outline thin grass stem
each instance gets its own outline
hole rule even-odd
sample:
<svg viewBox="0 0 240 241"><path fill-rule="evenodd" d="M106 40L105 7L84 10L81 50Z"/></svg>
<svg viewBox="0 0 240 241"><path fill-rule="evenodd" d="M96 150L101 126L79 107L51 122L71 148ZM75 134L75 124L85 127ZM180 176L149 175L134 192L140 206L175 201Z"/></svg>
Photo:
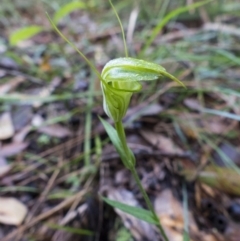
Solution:
<svg viewBox="0 0 240 241"><path fill-rule="evenodd" d="M119 23L121 29L122 35L124 46L125 53L125 57L128 57L128 51L126 41L125 35L124 31L123 26L120 19L118 14L114 6L115 5L113 5L111 0L109 0L109 2L114 12Z"/></svg>
<svg viewBox="0 0 240 241"><path fill-rule="evenodd" d="M84 160L85 166L90 165L90 154L91 146L90 140L91 136L92 120L92 113L93 100L93 96L91 95L89 95L87 102L87 107L85 123L85 132L84 149ZM90 80L89 91L92 92L94 88L94 81L93 76Z"/></svg>
<svg viewBox="0 0 240 241"><path fill-rule="evenodd" d="M100 74L96 68L86 56L77 48L75 44L70 41L58 28L48 14L47 12L46 14L48 19L54 29L62 38L63 39L75 50L80 54L80 55L86 62L92 70L93 70L100 80L102 80Z"/></svg>

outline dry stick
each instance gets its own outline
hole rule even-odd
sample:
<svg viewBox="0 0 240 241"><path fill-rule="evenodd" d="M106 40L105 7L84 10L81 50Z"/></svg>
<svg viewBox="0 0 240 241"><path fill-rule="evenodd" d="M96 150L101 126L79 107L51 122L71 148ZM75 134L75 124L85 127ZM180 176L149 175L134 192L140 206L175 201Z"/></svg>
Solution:
<svg viewBox="0 0 240 241"><path fill-rule="evenodd" d="M35 218L29 222L24 225L23 225L18 228L13 232L4 237L1 241L10 241L14 239L14 241L20 240L15 238L17 236L18 236L26 230L30 228L39 222L51 216L59 211L64 208L72 204L75 200L75 199L79 199L79 198L84 196L87 192L86 190L83 190L73 196L63 201L58 205L52 209L44 213L39 215Z"/></svg>
<svg viewBox="0 0 240 241"><path fill-rule="evenodd" d="M77 197L68 211L67 215L75 209L76 209L78 204L80 201L81 197L78 198ZM95 175L94 175L90 178L89 178L86 184L86 186L90 186L95 177Z"/></svg>
<svg viewBox="0 0 240 241"><path fill-rule="evenodd" d="M64 149L64 151L66 151L74 147L78 143L83 141L83 140L82 136L80 139L77 135L77 137L70 140L64 143L58 145L45 151L37 155L43 158L56 152L61 151ZM35 163L25 169L23 173L19 174L14 174L10 177L8 177L12 179L11 180L15 181L17 180L24 175L26 175L30 172L37 169L42 165L45 163L41 163L37 162L39 163ZM34 157L33 158L29 158L29 160L34 160L38 158Z"/></svg>
<svg viewBox="0 0 240 241"><path fill-rule="evenodd" d="M28 184L30 182L34 181L38 179L38 176L32 176L28 178L19 183L20 186L24 186ZM61 183L66 177L67 176L68 176L74 173L81 173L82 171L83 170L80 170L73 172L66 175L62 177L57 180L57 184ZM44 172L46 174L53 172L56 168L54 165L54 167L50 166L52 167L48 167ZM61 164L57 167L59 171L61 169L66 165L67 161L63 160ZM34 163L29 170L28 168L28 172L32 171L33 170L37 168L34 168ZM73 158L73 159L78 157L78 156L83 153L79 153L71 158ZM42 163L39 164L42 165ZM11 179L14 180L14 179L15 178ZM26 172L25 175L27 174ZM38 164L37 166L39 166Z"/></svg>
<svg viewBox="0 0 240 241"><path fill-rule="evenodd" d="M67 151L74 147L75 145L80 143L82 142L84 138L82 137L77 136L77 137L56 146L38 154L41 158L43 158L56 152L64 150L65 151ZM26 167L26 168L23 173L19 174L13 174L13 175L9 177L12 181L16 181L20 178L22 179L23 176L28 174L30 172L37 169L42 165L45 163L35 163L30 166ZM101 135L101 134L105 133L105 131L103 127L101 126L102 127L97 129L91 134L91 138L95 136L97 134ZM55 167L53 168L49 168L45 173L51 172L51 171L55 169ZM34 160L38 158L33 157L35 158L29 158L29 160ZM60 168L66 164L64 163L58 168ZM30 180L35 180L35 179L31 177Z"/></svg>
<svg viewBox="0 0 240 241"><path fill-rule="evenodd" d="M42 192L40 197L35 205L34 205L31 213L28 217L26 221L27 222L31 221L31 220L33 216L37 211L46 198L47 195L53 186L54 183L60 171L58 168L52 175L50 179L47 184L47 185L43 192Z"/></svg>
<svg viewBox="0 0 240 241"><path fill-rule="evenodd" d="M53 185L55 180L57 177L60 171L58 168L52 175L47 185L40 197L37 201L35 205L33 207L31 212L28 217L27 215L26 222L27 223L29 223L32 219L35 214L40 207Z"/></svg>

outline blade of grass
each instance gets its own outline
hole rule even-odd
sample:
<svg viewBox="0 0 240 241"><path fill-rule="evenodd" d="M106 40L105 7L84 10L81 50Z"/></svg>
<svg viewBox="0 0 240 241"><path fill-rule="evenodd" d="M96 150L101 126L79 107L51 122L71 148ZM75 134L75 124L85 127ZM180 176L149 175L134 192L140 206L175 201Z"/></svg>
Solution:
<svg viewBox="0 0 240 241"><path fill-rule="evenodd" d="M92 95L95 96L99 96L102 94L101 91L89 92L91 91L85 91L87 92L75 94L71 93L66 93L59 95L53 95L46 97L42 97L34 95L20 94L2 94L0 97L0 102L16 102L22 104L32 104L36 102L41 102L42 104L57 101L68 100L73 99L84 98Z"/></svg>
<svg viewBox="0 0 240 241"><path fill-rule="evenodd" d="M240 65L240 58L236 56L230 52L223 49L214 49L214 51L223 56L227 58L233 62L234 63L238 65Z"/></svg>
<svg viewBox="0 0 240 241"><path fill-rule="evenodd" d="M158 15L158 19L162 19L166 13L170 3L170 0L166 0L164 1L159 1L160 4L161 2L161 7Z"/></svg>
<svg viewBox="0 0 240 241"><path fill-rule="evenodd" d="M11 34L10 37L9 42L10 40L10 45L14 46L18 44L18 43L22 41L30 38L44 30L42 26L32 25L33 26L28 26L20 29Z"/></svg>
<svg viewBox="0 0 240 241"><path fill-rule="evenodd" d="M240 116L235 114L223 111L216 110L212 109L204 108L200 110L205 113L206 113L220 116L235 120L240 121Z"/></svg>
<svg viewBox="0 0 240 241"><path fill-rule="evenodd" d="M226 154L213 142L210 138L205 136L206 135L201 135L201 139L209 145L212 149L216 151L223 160L224 161L226 166L233 169L240 175L240 169Z"/></svg>
<svg viewBox="0 0 240 241"><path fill-rule="evenodd" d="M36 188L24 186L10 186L8 187L0 187L0 193L11 192L25 192L38 193L41 191Z"/></svg>
<svg viewBox="0 0 240 241"><path fill-rule="evenodd" d="M97 69L85 55L77 48L75 44L70 41L58 28L48 14L47 12L46 14L48 19L55 31L60 35L62 39L66 41L78 54L85 60L89 67L93 70L96 75L97 77L98 75L99 80L101 80L101 76Z"/></svg>
<svg viewBox="0 0 240 241"><path fill-rule="evenodd" d="M63 18L68 15L72 12L76 10L77 9L84 9L86 8L86 4L84 2L78 1L74 1L70 2L63 6L61 6L59 10L55 12L53 19L56 24Z"/></svg>
<svg viewBox="0 0 240 241"><path fill-rule="evenodd" d="M87 100L87 106L85 122L85 131L84 148L84 162L85 166L88 165L90 165L90 147L91 149L90 142L91 135L92 121L92 112L93 100L93 96L91 95L90 94ZM94 77L90 78L89 91L90 93L93 92L94 86L94 80L93 78Z"/></svg>
<svg viewBox="0 0 240 241"><path fill-rule="evenodd" d="M90 236L95 234L92 231L84 229L70 227L68 226L63 226L51 223L45 223L45 225L52 229L58 230L62 230L70 233L82 235L86 235Z"/></svg>
<svg viewBox="0 0 240 241"><path fill-rule="evenodd" d="M128 51L126 41L125 35L122 23L116 10L114 6L115 5L113 5L111 0L109 0L109 2L111 6L118 21L121 29L123 42L124 43L125 57L128 57Z"/></svg>
<svg viewBox="0 0 240 241"><path fill-rule="evenodd" d="M203 1L199 2L189 5L181 7L178 8L172 11L163 18L152 31L150 38L148 39L140 52L139 55L140 59L144 55L146 51L150 46L156 37L165 25L172 19L178 15L192 9L197 8L208 3L212 1L213 0L206 0L208 1Z"/></svg>

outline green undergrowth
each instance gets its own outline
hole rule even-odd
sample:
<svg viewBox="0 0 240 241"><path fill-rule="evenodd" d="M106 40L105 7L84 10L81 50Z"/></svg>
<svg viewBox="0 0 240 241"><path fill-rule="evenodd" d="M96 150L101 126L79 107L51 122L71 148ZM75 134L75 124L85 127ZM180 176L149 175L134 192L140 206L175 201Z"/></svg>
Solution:
<svg viewBox="0 0 240 241"><path fill-rule="evenodd" d="M100 69L108 60L118 57L124 57L124 51L120 28L117 20L107 1L92 0L85 4L74 3L71 7L68 1L39 1L35 9L32 3L21 0L8 1L2 0L0 14L0 21L3 31L0 35L0 45L6 50L0 58L6 57L15 61L21 67L14 76L24 73L25 77L31 80L27 83L23 83L15 93L0 94L1 111L10 109L13 104L22 103L32 105L36 100L44 105L49 105L53 103L64 103L67 107L72 100L84 101L85 105L77 114L82 116L84 127L83 153L73 157L65 164L58 168L67 172L73 166L89 166L85 173L81 173L70 175L67 180L67 185L73 187L73 191L67 192L63 189L48 196L49 200L70 196L75 193L74 188L80 186L86 182L87 177L96 175L99 165L98 161L91 163L91 154L97 153L99 161L104 146L109 140L102 141L99 137L91 137L91 127L93 123L92 109L101 107L100 89L94 85L97 80L87 65L71 47L54 34L51 27L46 21L45 12L49 13L67 37ZM131 56L137 57L157 63L163 66L172 74L181 80L187 86L188 91L174 86L168 89L168 95L176 98L171 103L170 107L158 115L161 120L172 121L175 130L185 149L191 150L191 141L181 129L181 113L192 113L192 110L183 104L185 99L192 98L197 100L201 108L200 112L203 118L213 116L239 121L239 116L232 111L238 107L240 94L239 74L238 70L240 62L239 25L224 20L223 16L234 16L239 17L240 5L239 1L230 1L216 0L201 8L212 23L220 23L230 29L234 27L235 31L207 30L204 26L200 10L177 11L186 7L186 1L155 1L150 5L146 0L138 1L112 1L122 21L127 38L127 43ZM144 83L143 90L134 97L132 107L145 102L158 104L165 93L161 92L167 83L163 82ZM220 150L218 146L225 139L215 134L202 131L198 136L197 142L201 146L208 145L215 151L220 153L227 166L232 168L239 173L239 169ZM55 76L68 80L47 97L37 97L26 91L36 85L40 88L47 86ZM70 117L76 115L76 109L69 109L67 114L48 120L53 124L60 123L65 125ZM89 89L74 93L73 88L77 78L85 79ZM135 11L139 12L133 34L128 36L128 31L130 16ZM1 188L0 192L5 193L12 190L38 192L36 188L13 187ZM50 173L54 170L55 160L50 162L46 159L39 157ZM237 99L226 106L221 106L221 100L220 96ZM119 227L117 240L121 240L121 232L125 234L127 240L131 240L128 231L123 228ZM35 43L37 37L47 35L50 40L46 42ZM181 31L185 31L183 36L171 39L171 34ZM236 138L232 131L223 136L230 141ZM33 7L35 14L21 15L25 10ZM42 62L45 57L50 68L49 72L45 70ZM2 78L0 84L6 83L11 80L13 75ZM170 16L175 10L175 15L167 21L166 16ZM80 24L86 17L89 24ZM61 226L52 226L52 228L63 230ZM24 166L20 165L17 170L24 170ZM185 120L190 126L193 120ZM31 40L30 46L23 44ZM76 232L68 228L64 231ZM150 97L157 93L156 98ZM30 158L27 153L25 158ZM161 24L165 18L165 24ZM195 122L192 127L196 128Z"/></svg>

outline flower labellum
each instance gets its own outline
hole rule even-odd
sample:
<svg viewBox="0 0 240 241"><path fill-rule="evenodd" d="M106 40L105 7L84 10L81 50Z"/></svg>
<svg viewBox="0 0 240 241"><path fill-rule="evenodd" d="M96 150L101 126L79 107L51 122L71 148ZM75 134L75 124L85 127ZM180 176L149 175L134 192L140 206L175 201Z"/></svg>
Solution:
<svg viewBox="0 0 240 241"><path fill-rule="evenodd" d="M129 57L120 58L114 59L108 62L104 67L101 74L101 86L103 94L103 102L104 110L108 116L116 122L121 121L124 116L125 116L132 94L141 90L142 86L139 82L142 81L147 81L156 80L163 76L167 77L175 81L184 86L183 83L170 74L161 66L157 64Z"/></svg>

